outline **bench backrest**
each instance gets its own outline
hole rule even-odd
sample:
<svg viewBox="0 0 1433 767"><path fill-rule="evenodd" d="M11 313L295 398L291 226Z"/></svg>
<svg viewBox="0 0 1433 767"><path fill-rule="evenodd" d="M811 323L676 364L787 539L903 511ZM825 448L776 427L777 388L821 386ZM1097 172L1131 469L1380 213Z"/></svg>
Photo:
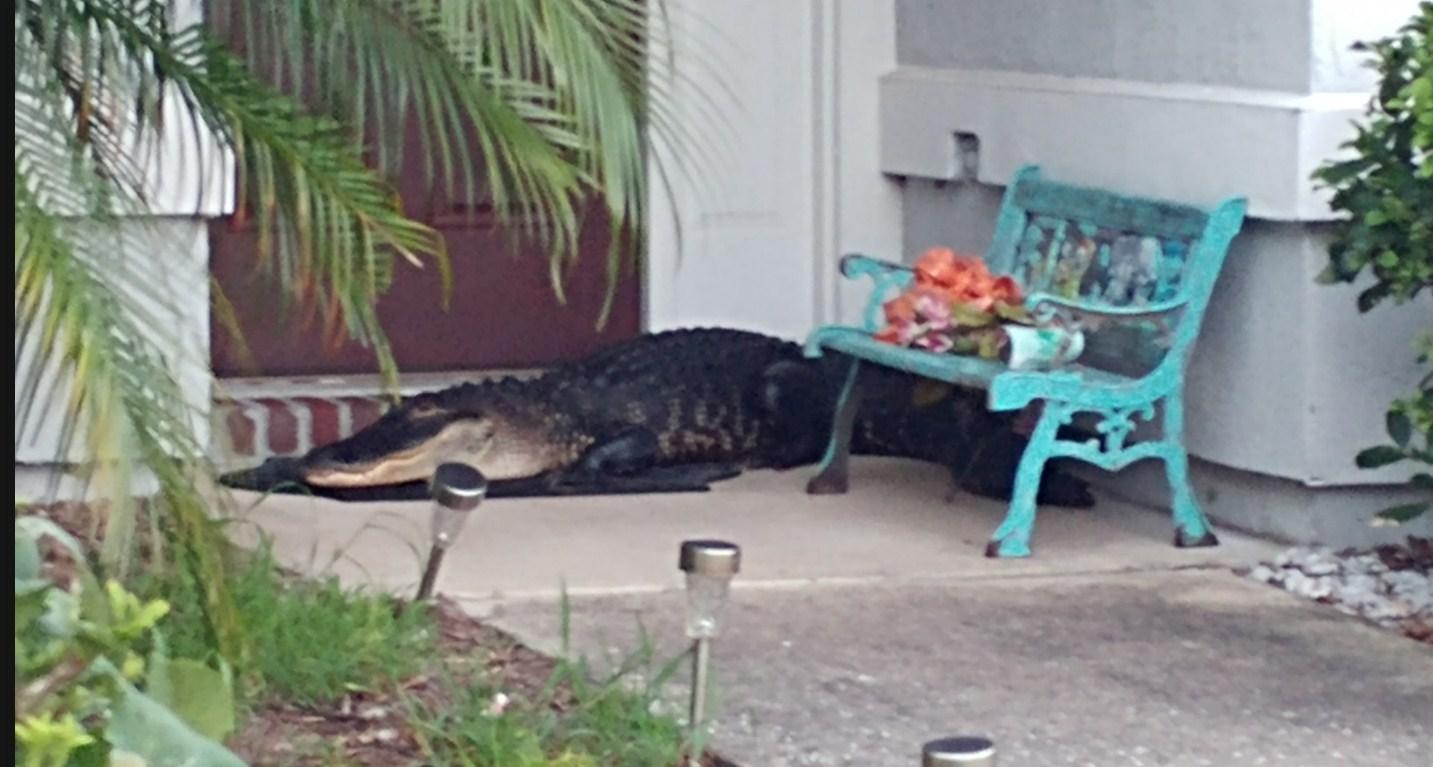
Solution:
<svg viewBox="0 0 1433 767"><path fill-rule="evenodd" d="M1243 198L1230 198L1209 210L1170 201L1125 196L1105 190L1070 185L1044 180L1037 165L1020 168L1006 190L993 241L985 259L993 272L1015 275L1029 293L1044 292L1100 307L1131 307L1182 299L1188 302L1173 318L1173 328L1135 320L1093 339L1086 353L1087 363L1102 367L1133 367L1120 372L1142 374L1167 359L1181 366L1201 324L1204 311L1231 241L1242 225L1246 204Z"/></svg>

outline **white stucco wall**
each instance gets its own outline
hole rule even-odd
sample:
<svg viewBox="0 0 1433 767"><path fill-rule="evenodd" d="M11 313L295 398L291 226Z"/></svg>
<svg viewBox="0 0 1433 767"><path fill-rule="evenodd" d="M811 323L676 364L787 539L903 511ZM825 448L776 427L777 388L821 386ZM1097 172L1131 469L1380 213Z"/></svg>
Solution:
<svg viewBox="0 0 1433 767"><path fill-rule="evenodd" d="M149 216L124 218L120 223L133 241L153 243L142 252L124 251L123 256L134 260L124 279L142 283L151 296L140 304L152 319L150 340L168 362L185 396L199 444L208 444L210 429L210 291L207 219L232 211L232 160L205 131L193 131L181 99L175 94L165 101L165 128L156 151L144 167ZM91 460L79 439L65 456L59 456L61 434L69 417L63 407L69 383L52 369L46 373L43 389L61 392L49 409L35 416L24 434L15 433L17 495L39 497L47 492L54 462L78 464ZM175 24L184 25L200 19L200 0L176 3ZM36 361L32 351L17 361L16 382L23 380ZM67 481L60 486L62 496L72 496L80 488ZM115 271L116 289L123 289L123 281ZM122 255L118 248L109 257L117 259Z"/></svg>
<svg viewBox="0 0 1433 767"><path fill-rule="evenodd" d="M1127 0L897 0L898 57L903 66L1052 74L1063 76L1297 91L1308 81L1309 59L1305 50L1311 24L1307 0L1197 0L1193 2Z"/></svg>
<svg viewBox="0 0 1433 767"><path fill-rule="evenodd" d="M130 279L142 280L156 298L142 302L143 308L155 318L150 341L166 356L195 415L196 436L207 443L209 399L209 320L208 235L206 221L197 217L159 216L119 222L134 237L156 242L164 250L159 253L129 253L130 258L159 260L163 263L137 264L130 272ZM16 463L35 465L56 460L61 432L68 417L63 407L65 395L54 397L53 406L41 413L37 412L25 435L16 434ZM35 361L35 343L30 343L23 359L17 361L16 381L24 380ZM68 383L50 369L40 390L68 392ZM88 458L81 444L75 444L65 458L66 463L82 463Z"/></svg>
<svg viewBox="0 0 1433 767"><path fill-rule="evenodd" d="M900 0L897 4L898 69L883 76L882 169L909 179L904 194L904 256L938 243L978 251L987 246L1002 184L1019 164L1040 162L1051 176L1208 205L1230 193L1249 196L1251 218L1233 248L1213 299L1188 378L1188 444L1193 455L1213 463L1315 487L1388 483L1408 477L1406 466L1373 472L1356 469L1351 459L1358 448L1383 441L1383 412L1389 400L1411 391L1417 379L1410 343L1433 316L1433 298L1360 316L1354 306L1355 287L1321 287L1312 281L1326 260L1327 196L1313 188L1308 175L1351 134L1349 121L1363 112L1374 78L1348 44L1388 33L1412 16L1417 0L1359 3L1325 0L1224 1L1166 4L1129 0L1092 0L1080 3L980 0L952 3ZM956 133L973 133L980 141L977 178L963 181L954 149Z"/></svg>

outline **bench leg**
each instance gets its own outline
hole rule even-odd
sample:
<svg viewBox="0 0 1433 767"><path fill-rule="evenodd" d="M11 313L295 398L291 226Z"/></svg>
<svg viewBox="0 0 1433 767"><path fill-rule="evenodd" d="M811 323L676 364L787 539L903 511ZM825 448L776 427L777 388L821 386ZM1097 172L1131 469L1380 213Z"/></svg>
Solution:
<svg viewBox="0 0 1433 767"><path fill-rule="evenodd" d="M1164 435L1167 451L1164 456L1167 478L1171 488L1173 514L1175 529L1174 545L1181 548L1190 547L1215 546L1219 543L1207 518L1200 508L1188 480L1188 459L1182 440L1183 415L1181 394L1177 393L1166 399L1164 416L1165 424Z"/></svg>
<svg viewBox="0 0 1433 767"><path fill-rule="evenodd" d="M986 556L1003 558L1026 557L1031 555L1030 541L1037 510L1037 500L1042 476L1061 422L1056 408L1045 408L1032 434L1017 470L1012 498L1007 514L986 548Z"/></svg>
<svg viewBox="0 0 1433 767"><path fill-rule="evenodd" d="M831 437L817 475L808 482L806 490L809 495L842 494L847 492L849 484L849 459L853 428L862 395L860 378L862 361L853 357L835 412Z"/></svg>

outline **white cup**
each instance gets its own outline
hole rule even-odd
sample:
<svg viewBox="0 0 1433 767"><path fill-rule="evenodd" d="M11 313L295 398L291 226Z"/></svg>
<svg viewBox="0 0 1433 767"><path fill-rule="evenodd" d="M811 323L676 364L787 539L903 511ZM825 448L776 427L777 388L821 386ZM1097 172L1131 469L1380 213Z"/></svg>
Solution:
<svg viewBox="0 0 1433 767"><path fill-rule="evenodd" d="M1079 357L1084 349L1084 333L1079 330L1072 331L1059 326L1036 327L1006 324L1003 328L1008 340L1002 357L1012 370L1041 370L1071 363Z"/></svg>

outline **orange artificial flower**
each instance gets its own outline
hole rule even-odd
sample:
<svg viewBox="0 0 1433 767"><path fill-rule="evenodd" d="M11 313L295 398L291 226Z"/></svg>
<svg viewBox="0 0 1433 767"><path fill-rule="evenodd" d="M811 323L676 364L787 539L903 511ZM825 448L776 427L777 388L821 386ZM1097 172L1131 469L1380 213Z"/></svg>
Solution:
<svg viewBox="0 0 1433 767"><path fill-rule="evenodd" d="M931 248L917 261L915 268L917 285L939 288L949 300L958 301L979 300L991 291L993 278L983 260L976 256L958 254L947 248Z"/></svg>
<svg viewBox="0 0 1433 767"><path fill-rule="evenodd" d="M1011 276L993 276L981 257L956 253L950 248L938 247L927 250L914 264L914 282L908 289L883 305L887 326L875 334L875 340L905 346L915 345L936 352L949 350L964 328L984 327L968 313L993 314L998 305L1019 305L1022 301L1020 286ZM956 318L952 324L952 311L957 311Z"/></svg>
<svg viewBox="0 0 1433 767"><path fill-rule="evenodd" d="M883 310L886 321L890 324L907 323L914 321L916 312L916 296L914 291L907 291L886 302L883 306Z"/></svg>
<svg viewBox="0 0 1433 767"><path fill-rule="evenodd" d="M947 287L955 280L958 269L955 252L947 248L930 248L915 263L916 284L943 287Z"/></svg>
<svg viewBox="0 0 1433 767"><path fill-rule="evenodd" d="M1023 302L1022 292L1020 286L1011 276L1004 275L995 279L991 289L992 296L996 302L1008 304L1019 304Z"/></svg>

